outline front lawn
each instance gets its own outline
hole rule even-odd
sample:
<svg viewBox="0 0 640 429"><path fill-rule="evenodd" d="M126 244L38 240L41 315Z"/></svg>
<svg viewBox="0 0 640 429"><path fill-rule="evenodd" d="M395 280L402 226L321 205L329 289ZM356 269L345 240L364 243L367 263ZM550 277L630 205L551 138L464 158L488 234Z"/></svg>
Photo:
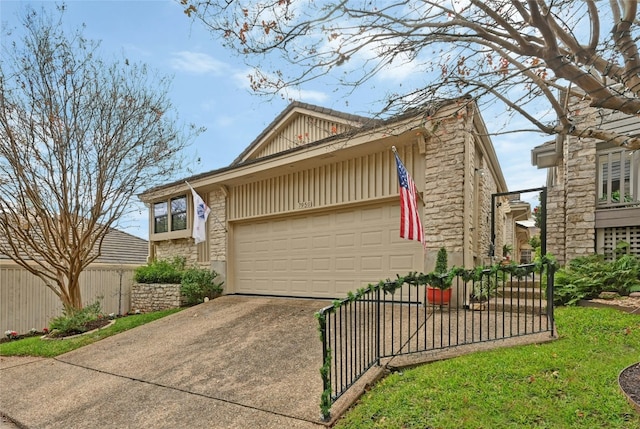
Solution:
<svg viewBox="0 0 640 429"><path fill-rule="evenodd" d="M363 396L357 405L338 422L336 428L456 428L490 429L511 428L613 428L640 429L640 417L626 400L618 387L618 375L622 369L640 360L640 316L620 312L615 310L574 307L564 307L556 309L556 318L559 340L550 343L495 350L458 357L391 374Z"/></svg>
<svg viewBox="0 0 640 429"><path fill-rule="evenodd" d="M13 341L0 343L0 356L27 356L54 357L95 342L107 337L150 322L182 310L178 308L154 312L132 315L116 319L116 323L110 326L91 333L67 339L61 339L43 340L38 336L31 337Z"/></svg>

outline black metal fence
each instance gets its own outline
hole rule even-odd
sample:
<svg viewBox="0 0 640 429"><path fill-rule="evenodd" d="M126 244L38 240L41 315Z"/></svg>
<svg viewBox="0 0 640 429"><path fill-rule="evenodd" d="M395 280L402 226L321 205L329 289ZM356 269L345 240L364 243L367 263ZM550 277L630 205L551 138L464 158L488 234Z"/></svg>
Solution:
<svg viewBox="0 0 640 429"><path fill-rule="evenodd" d="M415 274L370 286L351 294L346 299L337 301L317 313L323 349L324 366L321 371L324 388L321 404L323 416L328 418L331 405L373 366L381 364L381 359L410 354L520 336L554 331L553 298L554 265L546 260L541 264L498 266L487 269L466 270L458 269L454 275L451 301L446 305L427 301L425 278Z"/></svg>

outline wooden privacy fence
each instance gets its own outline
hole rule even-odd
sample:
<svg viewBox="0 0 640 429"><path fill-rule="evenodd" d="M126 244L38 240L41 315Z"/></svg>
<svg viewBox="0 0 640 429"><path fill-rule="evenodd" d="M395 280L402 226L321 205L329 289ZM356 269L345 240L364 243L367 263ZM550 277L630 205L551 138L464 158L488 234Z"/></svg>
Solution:
<svg viewBox="0 0 640 429"><path fill-rule="evenodd" d="M38 278L13 262L6 260L0 260L0 331L13 330L21 334L26 333L33 328L39 331L48 326L49 321L54 317L61 315L63 309L60 299ZM80 280L83 303L90 304L100 298L103 312L107 313L124 314L130 310L130 299L134 270L138 265L94 264L81 274Z"/></svg>

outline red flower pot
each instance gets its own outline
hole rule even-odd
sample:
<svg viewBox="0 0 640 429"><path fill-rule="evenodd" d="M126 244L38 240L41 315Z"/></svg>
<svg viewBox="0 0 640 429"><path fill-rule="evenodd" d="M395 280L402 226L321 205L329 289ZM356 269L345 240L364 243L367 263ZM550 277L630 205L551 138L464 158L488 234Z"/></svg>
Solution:
<svg viewBox="0 0 640 429"><path fill-rule="evenodd" d="M451 298L452 293L452 289L450 288L443 290L429 286L427 286L426 290L426 294L427 302L432 305L449 305Z"/></svg>

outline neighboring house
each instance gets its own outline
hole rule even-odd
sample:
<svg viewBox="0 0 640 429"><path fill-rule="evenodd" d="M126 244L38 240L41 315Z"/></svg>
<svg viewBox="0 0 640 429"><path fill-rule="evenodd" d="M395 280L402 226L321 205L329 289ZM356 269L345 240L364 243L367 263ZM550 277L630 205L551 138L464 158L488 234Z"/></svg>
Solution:
<svg viewBox="0 0 640 429"><path fill-rule="evenodd" d="M505 243L512 247L509 257L511 261L518 263L528 263L532 262L531 247L528 243L531 237L530 230L526 225L531 216L531 208L529 203L519 200L520 196L516 194L510 196L506 210L504 210ZM499 256L503 255L502 249L498 248L495 253Z"/></svg>
<svg viewBox="0 0 640 429"><path fill-rule="evenodd" d="M610 258L614 256L616 246L623 241L629 244L631 253L640 255L640 153L594 139L567 136L534 148L532 152L532 164L540 168L547 168L548 203L547 208L547 250L555 255L560 263L564 264L577 257L595 253L602 254ZM640 117L589 107L584 101L576 106L574 120L599 125L608 130L616 130L633 135L640 135Z"/></svg>
<svg viewBox="0 0 640 429"><path fill-rule="evenodd" d="M506 186L495 152L476 104L466 98L438 103L383 121L357 116L298 102L292 103L227 167L190 177L186 179L210 206L206 242L195 245L191 235L193 212L191 193L184 180L162 185L144 192L140 197L150 209L150 257L164 259L179 255L187 257L188 262L213 268L225 277L225 293L238 293L314 297L340 297L369 283L415 271L433 270L437 251L442 246L447 248L451 265L470 267L489 262L491 193L506 192ZM397 175L392 146L394 146L414 180L423 206L422 217L427 246L426 257L419 242L399 239L400 210ZM502 216L497 216L497 245L501 249L505 239Z"/></svg>
<svg viewBox="0 0 640 429"><path fill-rule="evenodd" d="M101 256L88 267L80 276L81 291L83 302L90 304L101 298L102 310L106 313L127 313L130 308L130 293L134 268L146 264L148 249L148 241L112 228L103 241ZM47 326L51 319L62 314L62 305L59 298L37 277L20 266L5 255L0 253L0 328L3 332L8 329L23 333L32 328L39 330Z"/></svg>

